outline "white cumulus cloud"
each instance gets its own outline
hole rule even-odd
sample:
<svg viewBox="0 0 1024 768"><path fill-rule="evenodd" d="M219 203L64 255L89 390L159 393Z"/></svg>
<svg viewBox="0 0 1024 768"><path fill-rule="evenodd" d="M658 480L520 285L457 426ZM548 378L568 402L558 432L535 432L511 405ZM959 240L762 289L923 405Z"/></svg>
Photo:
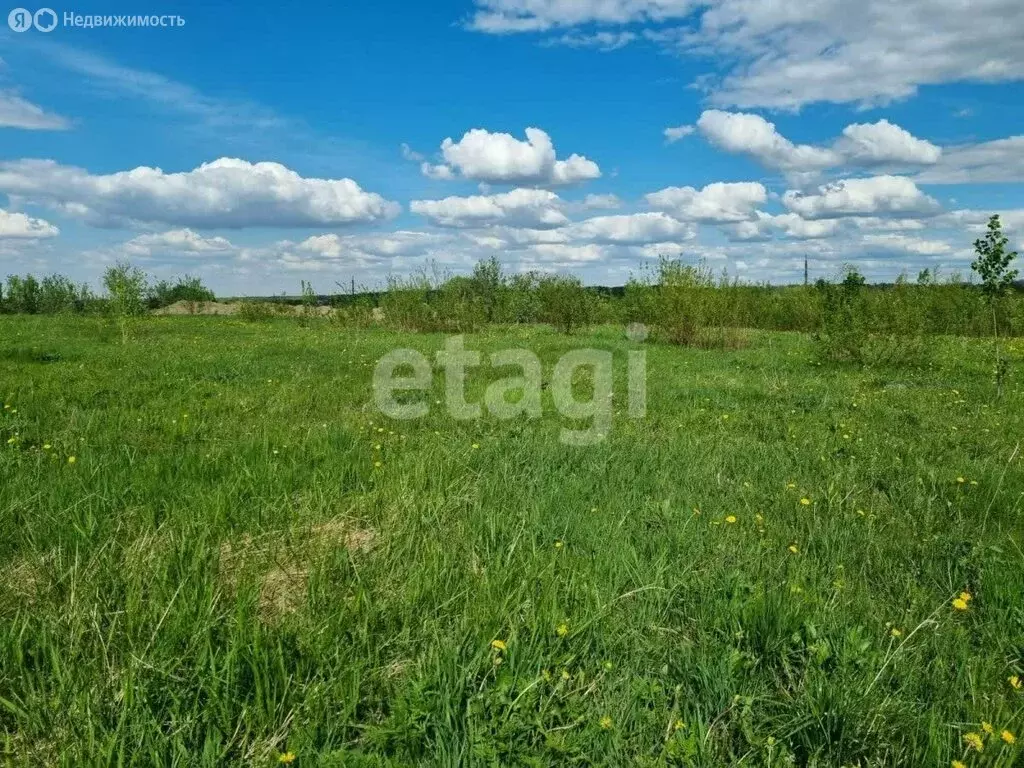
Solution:
<svg viewBox="0 0 1024 768"><path fill-rule="evenodd" d="M938 213L939 203L921 191L911 179L899 176L883 175L874 177L842 180L819 187L817 193L806 194L793 190L787 191L781 199L786 208L806 219L836 218L849 216L924 215Z"/></svg>
<svg viewBox="0 0 1024 768"><path fill-rule="evenodd" d="M567 159L559 160L550 136L540 128L526 128L526 141L520 140L507 133L492 133L483 129L470 129L458 142L449 137L442 142L441 153L445 163L437 164L424 163L422 169L424 174L433 178L450 179L458 176L483 183L532 184L549 186L568 185L598 178L602 175L596 163L578 154L572 154Z"/></svg>
<svg viewBox="0 0 1024 768"><path fill-rule="evenodd" d="M767 200L767 191L762 184L755 182L726 183L716 182L699 189L692 187L670 187L646 195L645 200L653 208L664 211L679 220L712 223L737 222L754 218L756 207Z"/></svg>
<svg viewBox="0 0 1024 768"><path fill-rule="evenodd" d="M52 224L42 219L31 217L21 212L10 212L0 208L0 239L37 239L54 237L59 235L60 230Z"/></svg>
<svg viewBox="0 0 1024 768"><path fill-rule="evenodd" d="M19 198L52 207L102 225L115 226L139 222L168 224L174 226L216 228L318 226L334 226L385 219L397 215L401 206L362 189L354 180L306 178L276 162L251 163L240 159L222 158L186 172L166 173L159 168L141 167L107 175L94 175L82 168L61 165L51 160L24 160L0 163L0 191Z"/></svg>
<svg viewBox="0 0 1024 768"><path fill-rule="evenodd" d="M507 192L491 195L479 195L464 197L452 196L439 200L413 200L409 207L413 213L424 216L437 225L452 227L476 227L499 224L521 227L549 228L563 226L570 222L562 210L564 204L557 195L547 190L519 188Z"/></svg>

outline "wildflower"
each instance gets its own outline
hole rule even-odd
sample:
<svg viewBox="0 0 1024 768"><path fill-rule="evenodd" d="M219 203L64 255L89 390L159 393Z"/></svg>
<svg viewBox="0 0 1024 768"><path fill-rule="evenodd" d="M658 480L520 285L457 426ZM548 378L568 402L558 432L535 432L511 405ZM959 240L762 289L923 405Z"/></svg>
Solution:
<svg viewBox="0 0 1024 768"><path fill-rule="evenodd" d="M957 611L966 611L969 609L968 602L961 598L957 598L952 601L952 607Z"/></svg>
<svg viewBox="0 0 1024 768"><path fill-rule="evenodd" d="M797 545L795 544L791 544L788 548L789 551L793 554L798 554L799 550Z"/></svg>
<svg viewBox="0 0 1024 768"><path fill-rule="evenodd" d="M491 647L495 650L502 652L507 651L507 646L505 642L499 639L494 639L491 643Z"/></svg>
<svg viewBox="0 0 1024 768"><path fill-rule="evenodd" d="M613 722L610 716L606 716L602 717L600 721L600 727L605 730L610 730L613 726Z"/></svg>
<svg viewBox="0 0 1024 768"><path fill-rule="evenodd" d="M1013 689L1020 691L1024 685L1021 680L1019 676L1013 675L1008 678L1008 682Z"/></svg>
<svg viewBox="0 0 1024 768"><path fill-rule="evenodd" d="M986 735L991 735L994 733L994 729L990 722L982 721L982 729Z"/></svg>
<svg viewBox="0 0 1024 768"><path fill-rule="evenodd" d="M951 764L951 768L967 768L965 763L961 761L957 760L953 760Z"/></svg>
<svg viewBox="0 0 1024 768"><path fill-rule="evenodd" d="M294 762L296 758L295 754L291 752L285 752L279 756L278 761L282 764L290 764Z"/></svg>
<svg viewBox="0 0 1024 768"><path fill-rule="evenodd" d="M376 444L374 447L375 450L379 451L382 449L382 445L380 444Z"/></svg>
<svg viewBox="0 0 1024 768"><path fill-rule="evenodd" d="M375 469L376 468L380 468L382 466L382 462L378 461L377 460L374 464Z"/></svg>
<svg viewBox="0 0 1024 768"><path fill-rule="evenodd" d="M962 484L966 482L965 478L961 476L957 476L956 480L958 484Z"/></svg>
<svg viewBox="0 0 1024 768"><path fill-rule="evenodd" d="M561 676L562 680L566 681L570 679L570 676L567 670L563 669L560 676Z"/></svg>
<svg viewBox="0 0 1024 768"><path fill-rule="evenodd" d="M1011 745L1015 743L1016 739L1015 735L1011 731L1007 730L1003 730L1000 735L1001 739L1007 744Z"/></svg>
<svg viewBox="0 0 1024 768"><path fill-rule="evenodd" d="M478 447L480 447L478 443L473 443L471 447L475 450L480 448Z"/></svg>
<svg viewBox="0 0 1024 768"><path fill-rule="evenodd" d="M7 444L9 445L13 445L17 442L17 438L16 437L12 437L7 440Z"/></svg>
<svg viewBox="0 0 1024 768"><path fill-rule="evenodd" d="M972 595L968 592L964 591L959 594L959 599L969 603L972 599Z"/></svg>
<svg viewBox="0 0 1024 768"><path fill-rule="evenodd" d="M724 519L726 523L730 524L734 524L738 521L735 515L729 515L724 518Z"/></svg>
<svg viewBox="0 0 1024 768"><path fill-rule="evenodd" d="M982 738L977 732L969 732L962 737L968 747L982 753L984 746Z"/></svg>
<svg viewBox="0 0 1024 768"><path fill-rule="evenodd" d="M603 664L604 669L608 671L612 670L614 666L613 662L609 661L604 661Z"/></svg>
<svg viewBox="0 0 1024 768"><path fill-rule="evenodd" d="M899 629L895 627L891 629L890 633L893 638L898 639L902 636L903 632Z"/></svg>
<svg viewBox="0 0 1024 768"><path fill-rule="evenodd" d="M568 635L569 629L567 623L563 622L556 629L556 634L560 637L564 637Z"/></svg>
<svg viewBox="0 0 1024 768"><path fill-rule="evenodd" d="M564 542L560 540L556 540L554 544L555 548L559 549L563 548L564 544Z"/></svg>
<svg viewBox="0 0 1024 768"><path fill-rule="evenodd" d="M76 463L77 460L75 456L69 456L67 460L68 464L72 464Z"/></svg>
<svg viewBox="0 0 1024 768"><path fill-rule="evenodd" d="M804 497L800 499L800 504L804 506L808 506L811 504L811 500L806 497Z"/></svg>
<svg viewBox="0 0 1024 768"><path fill-rule="evenodd" d="M43 450L49 450L52 448L51 444L47 443L43 445Z"/></svg>
<svg viewBox="0 0 1024 768"><path fill-rule="evenodd" d="M788 482L790 483L787 483L786 488L791 490L796 488L796 484L792 482Z"/></svg>

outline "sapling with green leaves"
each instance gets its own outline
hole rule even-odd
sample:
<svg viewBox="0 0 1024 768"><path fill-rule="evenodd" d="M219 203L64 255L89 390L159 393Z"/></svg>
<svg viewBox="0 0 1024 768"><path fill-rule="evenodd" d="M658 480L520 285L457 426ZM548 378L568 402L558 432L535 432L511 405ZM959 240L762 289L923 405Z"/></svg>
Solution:
<svg viewBox="0 0 1024 768"><path fill-rule="evenodd" d="M145 312L145 299L147 292L147 278L142 270L126 262L119 262L104 272L103 282L109 296L109 309L118 322L122 333L122 343L126 343L132 323Z"/></svg>
<svg viewBox="0 0 1024 768"><path fill-rule="evenodd" d="M992 316L993 340L995 359L995 377L998 398L1003 396L1003 383L1008 372L1008 361L1001 355L1000 337L997 311L1000 302L1012 285L1018 274L1018 270L1009 268L1018 253L1007 250L1008 238L1003 234L999 216L995 214L990 217L985 236L976 240L974 246L977 257L972 263L972 268L981 278L981 290Z"/></svg>

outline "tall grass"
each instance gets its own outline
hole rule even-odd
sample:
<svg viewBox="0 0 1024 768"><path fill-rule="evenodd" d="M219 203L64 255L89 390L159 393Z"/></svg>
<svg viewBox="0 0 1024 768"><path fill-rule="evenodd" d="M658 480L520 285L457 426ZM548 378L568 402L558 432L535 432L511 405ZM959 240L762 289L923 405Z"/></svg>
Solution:
<svg viewBox="0 0 1024 768"><path fill-rule="evenodd" d="M0 755L13 765L271 765L285 752L317 765L926 765L1019 763L1019 747L1001 742L999 731L1024 732L1024 696L1009 680L1024 677L1021 433L1024 428L1024 390L1015 365L1002 404L989 403L987 347L972 339L940 339L933 367L913 371L818 367L807 335L753 332L748 347L727 353L648 343L648 419L618 419L605 443L571 450L557 440L560 423L545 393L545 417L537 421L457 421L435 406L422 422L387 422L366 408L374 362L398 345L432 354L444 344L442 335L280 319L254 325L234 318L156 317L141 322L131 345L101 335L105 326L71 317L0 317ZM484 351L528 346L550 367L564 351L586 345L610 350L621 366L633 344L613 325L566 334L524 325L470 335L466 346ZM497 372L482 367L472 372L466 396L475 401ZM969 754L964 735L981 733L985 752ZM951 604L963 590L972 595L965 612ZM1020 340L1010 340L1007 355L1024 358ZM440 375L426 402L444 396Z"/></svg>

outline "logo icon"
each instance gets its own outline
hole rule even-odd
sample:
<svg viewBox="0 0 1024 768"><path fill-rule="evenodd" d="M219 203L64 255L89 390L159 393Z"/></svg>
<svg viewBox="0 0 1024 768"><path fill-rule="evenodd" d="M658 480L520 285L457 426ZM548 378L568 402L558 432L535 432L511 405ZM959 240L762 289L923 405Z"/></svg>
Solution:
<svg viewBox="0 0 1024 768"><path fill-rule="evenodd" d="M33 23L33 14L25 8L16 8L9 12L8 20L8 24L11 29L16 32L24 32L31 28Z"/></svg>
<svg viewBox="0 0 1024 768"><path fill-rule="evenodd" d="M37 30L46 33L51 32L57 25L57 17L55 12L49 8L42 8L36 11L33 21Z"/></svg>

